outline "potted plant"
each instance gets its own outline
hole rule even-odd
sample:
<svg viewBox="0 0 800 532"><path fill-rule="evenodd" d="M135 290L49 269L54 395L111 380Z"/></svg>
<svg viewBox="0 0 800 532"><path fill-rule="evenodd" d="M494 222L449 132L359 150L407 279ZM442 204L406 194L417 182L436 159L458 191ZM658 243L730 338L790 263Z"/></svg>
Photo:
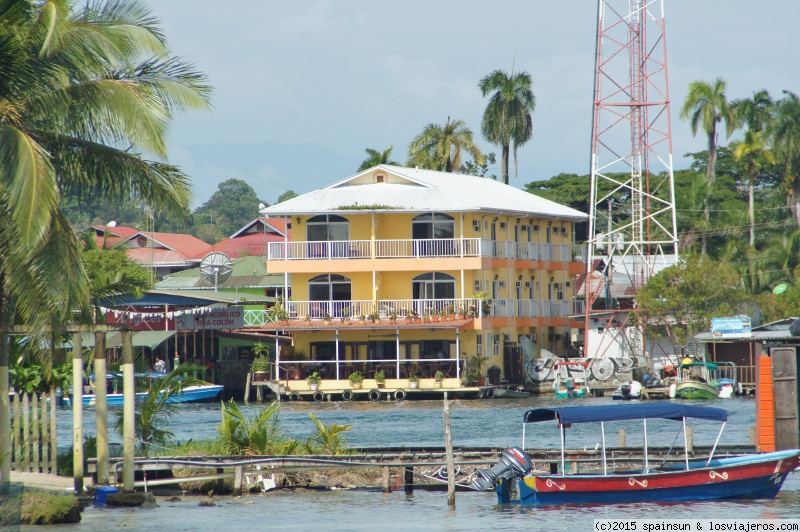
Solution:
<svg viewBox="0 0 800 532"><path fill-rule="evenodd" d="M251 362L250 370L253 375L253 381L266 381L267 375L269 368L269 359L263 356L259 356ZM255 353L255 345L253 350Z"/></svg>
<svg viewBox="0 0 800 532"><path fill-rule="evenodd" d="M392 324L396 324L397 322L397 314L396 312L392 312L389 314L389 318Z"/></svg>
<svg viewBox="0 0 800 532"><path fill-rule="evenodd" d="M341 316L341 320L343 324L348 324L350 321L350 316L351 312L349 306L347 306L342 309Z"/></svg>
<svg viewBox="0 0 800 532"><path fill-rule="evenodd" d="M406 324L411 324L414 319L414 311L410 309L408 309L405 314Z"/></svg>
<svg viewBox="0 0 800 532"><path fill-rule="evenodd" d="M366 321L367 317L363 313L359 315L359 322L362 324L366 323Z"/></svg>
<svg viewBox="0 0 800 532"><path fill-rule="evenodd" d="M434 376L434 387L438 388L442 386L442 382L445 376L444 372L440 370L437 370Z"/></svg>
<svg viewBox="0 0 800 532"><path fill-rule="evenodd" d="M484 362L478 355L474 355L469 358L466 353L462 353L467 360L465 373L470 383L476 384L479 386L485 386L486 378L482 370Z"/></svg>
<svg viewBox="0 0 800 532"><path fill-rule="evenodd" d="M309 375L306 379L309 386L312 391L318 390L320 384L322 379L318 372L314 371L311 375Z"/></svg>
<svg viewBox="0 0 800 532"><path fill-rule="evenodd" d="M364 375L357 371L355 371L348 376L348 380L349 380L353 389L361 389L364 379Z"/></svg>
<svg viewBox="0 0 800 532"><path fill-rule="evenodd" d="M420 377L416 374L411 374L409 377L409 385L411 389L418 389Z"/></svg>
<svg viewBox="0 0 800 532"><path fill-rule="evenodd" d="M368 317L368 318L371 322L376 323L378 322L380 318L378 312L372 312Z"/></svg>
<svg viewBox="0 0 800 532"><path fill-rule="evenodd" d="M328 326L329 325L332 323L332 319L331 315L327 312L323 313L323 319L324 325Z"/></svg>
<svg viewBox="0 0 800 532"><path fill-rule="evenodd" d="M384 370L381 369L374 374L374 378L378 387L383 388L384 387L386 378L385 379L385 374Z"/></svg>

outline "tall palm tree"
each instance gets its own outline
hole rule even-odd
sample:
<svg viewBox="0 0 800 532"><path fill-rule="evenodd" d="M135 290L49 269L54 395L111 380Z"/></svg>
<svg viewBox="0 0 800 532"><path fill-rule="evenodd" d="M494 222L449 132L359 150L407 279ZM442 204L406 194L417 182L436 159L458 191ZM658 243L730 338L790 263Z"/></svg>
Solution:
<svg viewBox="0 0 800 532"><path fill-rule="evenodd" d="M480 149L474 142L472 132L462 120L451 120L449 116L444 125L429 123L422 132L413 139L409 146L409 154L408 165L449 172L458 171L461 167L464 152L469 152L477 164L482 164L484 159Z"/></svg>
<svg viewBox="0 0 800 532"><path fill-rule="evenodd" d="M166 161L166 136L176 111L209 108L210 89L204 77L191 66L170 56L166 40L146 5L138 0L99 0L80 7L75 0L32 2L25 0L5 0L0 3L0 159L0 325L7 325L15 315L33 331L46 336L46 329L69 318L75 308L89 309L89 293L76 239L60 206L62 195L117 203L134 197L160 211L179 212L188 206L191 194L188 177ZM8 359L5 339L0 346L0 438L8 433ZM8 468L7 437L0 446L0 476L5 479Z"/></svg>
<svg viewBox="0 0 800 532"><path fill-rule="evenodd" d="M508 74L502 70L495 70L479 82L480 93L485 97L494 91L484 112L482 123L482 133L488 141L502 147L501 166L503 182L509 184L509 150L513 146L515 169L515 175L517 171L517 148L532 138L533 128L531 113L535 110L536 99L531 89L532 85L531 75L526 72Z"/></svg>
<svg viewBox="0 0 800 532"><path fill-rule="evenodd" d="M359 172L378 165L382 164L395 165L399 165L400 163L391 160L391 153L393 149L393 146L391 146L383 152L370 148L366 148L367 157L361 164L358 170Z"/></svg>
<svg viewBox="0 0 800 532"><path fill-rule="evenodd" d="M788 91L784 91L784 97L776 103L774 118L767 131L771 138L775 153L782 168L783 185L787 191L787 202L793 202L793 213L799 228L800 226L800 174L800 122L800 97L795 93Z"/></svg>
<svg viewBox="0 0 800 532"><path fill-rule="evenodd" d="M772 118L772 110L774 106L774 102L766 88L753 93L753 98L747 98L734 100L731 105L737 124L745 124L750 130L758 132L763 131L767 128Z"/></svg>
<svg viewBox="0 0 800 532"><path fill-rule="evenodd" d="M682 119L689 119L692 133L695 136L700 128L706 134L708 150L708 162L706 172L706 178L708 190L704 207L704 215L707 226L710 222L709 207L709 196L714 183L716 168L718 135L717 128L718 123L724 122L728 137L732 133L736 125L735 116L725 94L727 82L720 78L716 78L711 84L701 81L695 81L690 84L688 93L680 114ZM706 238L702 237L702 253L705 254L707 250Z"/></svg>
<svg viewBox="0 0 800 532"><path fill-rule="evenodd" d="M743 141L735 143L731 146L735 160L744 164L747 177L748 189L749 235L749 243L752 248L755 244L754 199L754 187L758 172L766 164L774 164L774 158L766 143L763 139L764 135L762 132L751 130L745 131L745 136Z"/></svg>

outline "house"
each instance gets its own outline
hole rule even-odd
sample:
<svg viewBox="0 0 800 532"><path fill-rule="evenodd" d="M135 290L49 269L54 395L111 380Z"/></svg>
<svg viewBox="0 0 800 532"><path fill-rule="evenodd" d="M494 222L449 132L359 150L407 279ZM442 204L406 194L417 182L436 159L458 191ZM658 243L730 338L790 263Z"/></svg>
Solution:
<svg viewBox="0 0 800 532"><path fill-rule="evenodd" d="M224 253L232 259L248 255L252 256L267 257L267 245L271 242L283 242L285 238L291 232L291 222L280 218L274 219L259 217L244 226L231 236L215 244L212 250Z"/></svg>
<svg viewBox="0 0 800 532"><path fill-rule="evenodd" d="M492 382L523 383L524 375L523 345L545 348L556 353L565 353L573 314L573 281L585 268L580 247L574 244L574 224L588 219L584 213L490 179L463 175L381 164L323 188L261 210L269 218L283 217L293 228L283 242L269 243L267 268L270 273L292 275L292 298L283 302L281 321L265 324L266 329L291 334L293 347L279 353L280 371L298 379L315 370L328 379L342 380L356 370L369 377L380 368L398 387L413 374L429 377L442 370L456 387L468 378L488 376ZM466 376L467 360L474 361L469 372Z"/></svg>

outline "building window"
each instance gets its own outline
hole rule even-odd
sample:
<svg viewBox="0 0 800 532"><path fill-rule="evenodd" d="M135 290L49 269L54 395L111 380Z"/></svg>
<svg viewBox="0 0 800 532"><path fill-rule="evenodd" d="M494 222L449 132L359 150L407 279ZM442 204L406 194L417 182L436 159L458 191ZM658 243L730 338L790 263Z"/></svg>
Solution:
<svg viewBox="0 0 800 532"><path fill-rule="evenodd" d="M452 256L455 249L452 242L455 234L455 219L449 215L438 213L427 213L415 217L412 221L412 237L414 241L414 251L416 256Z"/></svg>
<svg viewBox="0 0 800 532"><path fill-rule="evenodd" d="M349 222L346 218L336 215L321 215L310 218L306 223L306 231L307 241L316 244L309 244L309 257L325 257L344 258L349 256L350 252L349 239Z"/></svg>
<svg viewBox="0 0 800 532"><path fill-rule="evenodd" d="M317 318L321 317L326 313L332 316L340 316L343 307L348 306L351 299L351 279L337 274L324 274L315 277L309 280L308 285L309 300L316 303L311 303L309 307L309 315L313 318ZM326 301L329 304L321 304Z"/></svg>
<svg viewBox="0 0 800 532"><path fill-rule="evenodd" d="M447 309L448 305L453 305L455 308L455 278L448 274L440 272L430 272L415 277L412 281L412 298L416 300L422 300L415 307L415 311L421 316L433 313L438 313L443 310Z"/></svg>

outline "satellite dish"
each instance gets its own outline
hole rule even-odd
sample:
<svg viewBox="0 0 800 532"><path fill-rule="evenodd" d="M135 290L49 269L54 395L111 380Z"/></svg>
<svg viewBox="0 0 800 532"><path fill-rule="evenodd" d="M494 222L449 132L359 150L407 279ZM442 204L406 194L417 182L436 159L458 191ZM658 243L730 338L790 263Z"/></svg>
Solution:
<svg viewBox="0 0 800 532"><path fill-rule="evenodd" d="M109 221L107 225L109 227L116 227L117 223L118 222L111 220L113 221Z"/></svg>
<svg viewBox="0 0 800 532"><path fill-rule="evenodd" d="M263 203L259 203L259 210L262 210L266 208L265 204Z"/></svg>
<svg viewBox="0 0 800 532"><path fill-rule="evenodd" d="M774 294L779 295L783 293L788 289L788 285L786 283L783 283L779 284L773 288L773 292Z"/></svg>
<svg viewBox="0 0 800 532"><path fill-rule="evenodd" d="M219 283L223 283L229 279L232 273L233 266L230 258L225 253L219 252L211 252L202 259L200 266L201 277L208 283L213 283L216 292Z"/></svg>

